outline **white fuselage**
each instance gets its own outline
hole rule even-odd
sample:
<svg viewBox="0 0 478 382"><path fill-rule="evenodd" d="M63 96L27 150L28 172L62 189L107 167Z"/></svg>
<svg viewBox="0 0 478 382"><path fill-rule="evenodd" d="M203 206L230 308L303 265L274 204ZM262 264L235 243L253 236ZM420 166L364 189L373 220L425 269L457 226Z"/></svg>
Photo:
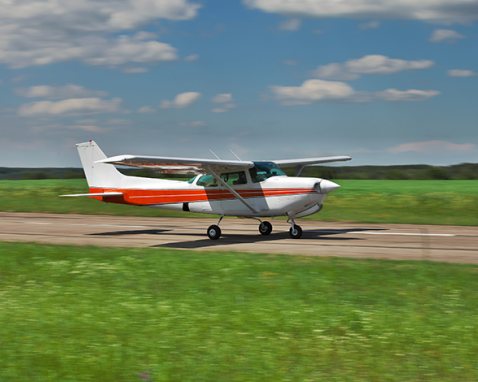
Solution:
<svg viewBox="0 0 478 382"><path fill-rule="evenodd" d="M329 182L318 178L275 176L257 183L251 182L249 177L246 184L236 185L232 187L242 198L242 200L233 195L226 187L219 185L212 187L204 187L197 184L200 175L191 182L133 177L124 177L121 187L113 188L91 187L90 192L120 191L124 194L121 199L116 198L112 199L102 198L102 201L146 206L174 210L186 211L227 216L262 217L282 216L299 217L308 215L319 211L327 194L319 191L317 185L321 182Z"/></svg>

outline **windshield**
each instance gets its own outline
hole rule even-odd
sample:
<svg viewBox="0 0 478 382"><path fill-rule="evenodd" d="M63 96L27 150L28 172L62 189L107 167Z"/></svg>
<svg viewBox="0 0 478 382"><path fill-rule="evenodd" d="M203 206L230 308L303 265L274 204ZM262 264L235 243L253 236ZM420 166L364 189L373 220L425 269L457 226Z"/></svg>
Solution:
<svg viewBox="0 0 478 382"><path fill-rule="evenodd" d="M274 162L254 162L254 167L248 171L250 171L251 178L253 182L260 182L274 176L284 176L286 175L283 170L278 167Z"/></svg>
<svg viewBox="0 0 478 382"><path fill-rule="evenodd" d="M193 176L195 177L190 178L187 182L190 184L192 184L197 177L197 175Z"/></svg>

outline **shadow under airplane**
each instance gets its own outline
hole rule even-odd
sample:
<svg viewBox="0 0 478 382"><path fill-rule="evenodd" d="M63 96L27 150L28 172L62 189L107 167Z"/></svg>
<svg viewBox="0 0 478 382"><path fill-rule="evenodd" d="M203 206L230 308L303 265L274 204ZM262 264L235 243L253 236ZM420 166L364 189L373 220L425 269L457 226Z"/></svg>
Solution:
<svg viewBox="0 0 478 382"><path fill-rule="evenodd" d="M203 248L236 244L260 242L272 242L286 239L290 239L289 235L287 231L283 231L264 236L258 234L254 235L224 234L220 240L203 239L204 235L201 233L179 233L173 235L180 237L185 236L189 237L194 236L201 237L201 239L154 245L151 247L162 247L184 249ZM354 232L373 231L382 231L387 229L381 228L355 228L331 229L321 229L304 231L303 235L301 240L341 241L360 240L364 240L363 238L351 237L335 237L338 235ZM139 229L137 230L129 230L102 232L87 234L91 236L116 236L139 235L159 235L167 232L171 235L172 229ZM300 246L300 240L296 243Z"/></svg>

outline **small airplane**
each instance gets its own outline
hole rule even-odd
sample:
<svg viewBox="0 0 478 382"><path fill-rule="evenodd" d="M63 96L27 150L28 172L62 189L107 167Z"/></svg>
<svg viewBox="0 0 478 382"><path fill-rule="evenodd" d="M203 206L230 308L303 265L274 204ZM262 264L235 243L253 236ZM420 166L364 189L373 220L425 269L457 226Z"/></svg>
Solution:
<svg viewBox="0 0 478 382"><path fill-rule="evenodd" d="M294 220L320 211L327 194L341 186L331 181L319 178L299 177L304 167L315 164L351 160L350 156L339 156L269 161L255 161L183 158L133 155L121 155L108 158L94 141L76 144L89 188L89 193L83 194L61 195L71 197L90 197L104 202L156 207L166 209L220 215L219 222L207 228L207 235L212 240L218 240L221 235L220 223L224 216L236 216L253 218L259 221L259 231L261 235L269 235L272 231L272 224L262 218L278 216L287 216L290 226L289 235L296 240L302 236L302 229ZM153 169L163 173L195 173L194 177L187 181L169 180L124 175L116 169L115 165ZM296 168L296 177L290 177L284 173L283 168Z"/></svg>

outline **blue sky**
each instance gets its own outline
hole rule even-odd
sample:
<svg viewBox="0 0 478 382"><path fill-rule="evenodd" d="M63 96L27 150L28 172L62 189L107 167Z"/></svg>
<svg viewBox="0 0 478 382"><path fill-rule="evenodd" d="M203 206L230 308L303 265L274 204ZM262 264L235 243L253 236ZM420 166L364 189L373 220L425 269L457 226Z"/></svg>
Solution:
<svg viewBox="0 0 478 382"><path fill-rule="evenodd" d="M11 2L0 0L0 132L1 166L79 166L74 143L94 139L110 156L124 153L153 155L211 157L210 148L223 158L233 158L231 150L244 159L270 159L330 155L352 155L353 165L422 163L439 164L477 162L478 148L478 0L428 0L414 4L407 0L353 0L338 2L330 0L202 0L115 0L66 2L22 0Z"/></svg>

